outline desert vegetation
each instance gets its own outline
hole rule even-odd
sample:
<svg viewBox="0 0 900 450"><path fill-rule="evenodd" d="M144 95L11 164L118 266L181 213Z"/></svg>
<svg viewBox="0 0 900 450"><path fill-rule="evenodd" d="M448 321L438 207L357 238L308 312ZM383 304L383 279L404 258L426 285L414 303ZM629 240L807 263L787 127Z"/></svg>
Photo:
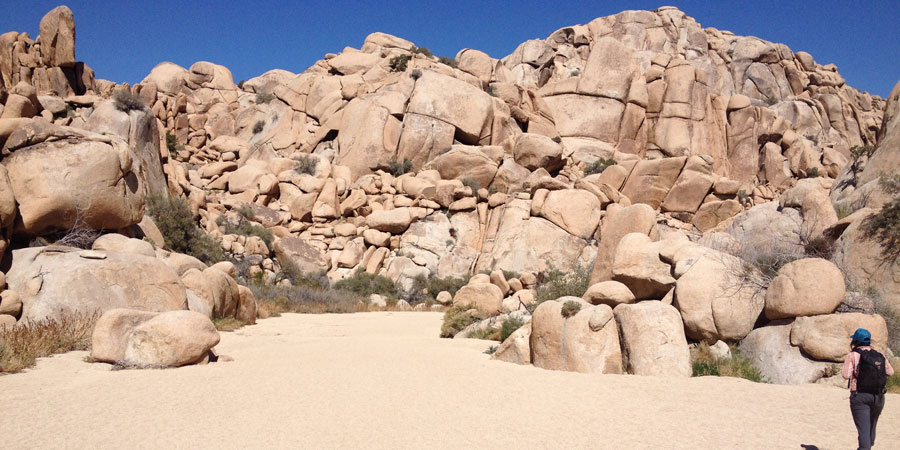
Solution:
<svg viewBox="0 0 900 450"><path fill-rule="evenodd" d="M711 351L709 345L705 343L701 343L691 349L692 372L692 376L721 376L743 378L755 382L762 382L762 377L758 369L756 369L748 359L741 355L736 346L730 346L730 356L724 357L718 356Z"/></svg>
<svg viewBox="0 0 900 450"><path fill-rule="evenodd" d="M38 358L71 351L90 349L91 333L99 315L93 314L74 314L65 316L61 321L47 319L36 322L24 323L9 327L0 327L0 372L7 373L17 372L27 368L33 366Z"/></svg>
<svg viewBox="0 0 900 450"><path fill-rule="evenodd" d="M152 195L147 198L147 212L153 219L163 236L167 247L173 251L190 255L208 264L213 264L224 259L224 254L219 243L199 228L194 221L194 215L188 205L183 199L157 195Z"/></svg>

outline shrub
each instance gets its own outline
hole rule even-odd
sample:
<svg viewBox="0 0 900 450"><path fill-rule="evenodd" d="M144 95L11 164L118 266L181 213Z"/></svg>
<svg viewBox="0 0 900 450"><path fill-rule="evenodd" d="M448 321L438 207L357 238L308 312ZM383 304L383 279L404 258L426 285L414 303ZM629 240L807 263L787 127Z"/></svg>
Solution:
<svg viewBox="0 0 900 450"><path fill-rule="evenodd" d="M388 163L389 167L389 171L393 176L398 177L411 171L412 169L412 161L408 158L404 158L402 162L399 162L395 159L390 160Z"/></svg>
<svg viewBox="0 0 900 450"><path fill-rule="evenodd" d="M65 117L68 118L74 118L75 116L75 109L72 105L67 103L66 106L65 113Z"/></svg>
<svg viewBox="0 0 900 450"><path fill-rule="evenodd" d="M351 292L361 296L367 298L372 294L378 294L385 297L396 298L400 292L398 288L392 280L380 275L370 274L362 270L357 270L352 276L339 281L334 284L334 289Z"/></svg>
<svg viewBox="0 0 900 450"><path fill-rule="evenodd" d="M500 330L499 330L489 326L482 329L476 330L470 333L466 338L474 339L489 340L500 341Z"/></svg>
<svg viewBox="0 0 900 450"><path fill-rule="evenodd" d="M517 317L510 317L504 321L500 331L499 340L500 342L504 342L507 338L522 326L526 323L521 318Z"/></svg>
<svg viewBox="0 0 900 450"><path fill-rule="evenodd" d="M34 365L37 358L75 350L86 350L90 349L91 334L99 314L76 314L64 316L60 321L49 319L34 322L21 323L10 327L0 327L0 372L16 372Z"/></svg>
<svg viewBox="0 0 900 450"><path fill-rule="evenodd" d="M175 152L178 145L177 139L175 135L168 131L166 131L166 145L169 152Z"/></svg>
<svg viewBox="0 0 900 450"><path fill-rule="evenodd" d="M428 293L431 298L436 298L439 293L443 291L448 291L451 295L455 295L457 291L468 283L470 278L468 275L464 277L454 278L455 277L439 278L435 277L428 280L425 287Z"/></svg>
<svg viewBox="0 0 900 450"><path fill-rule="evenodd" d="M241 210L239 210L239 219L237 224L227 220L223 220L221 224L224 234L234 234L249 237L254 236L258 237L264 241L268 249L272 249L274 238L272 231L260 225L250 221L247 216L240 214Z"/></svg>
<svg viewBox="0 0 900 450"><path fill-rule="evenodd" d="M147 197L147 212L154 220L165 240L166 245L171 251L188 254L197 258L209 265L221 261L224 257L223 251L219 243L199 228L194 221L194 216L190 208L184 200L156 194Z"/></svg>
<svg viewBox="0 0 900 450"><path fill-rule="evenodd" d="M298 265L289 259L279 259L281 270L276 278L281 279L286 279L290 281L293 286L303 286L316 289L326 289L330 287L328 279L324 271L309 273L301 271Z"/></svg>
<svg viewBox="0 0 900 450"><path fill-rule="evenodd" d="M258 104L266 104L270 102L275 99L275 95L271 93L257 93L256 97L255 98L255 103Z"/></svg>
<svg viewBox="0 0 900 450"><path fill-rule="evenodd" d="M445 338L452 338L458 333L470 325L484 319L483 316L469 305L454 305L445 312L443 324L442 324L440 337Z"/></svg>
<svg viewBox="0 0 900 450"><path fill-rule="evenodd" d="M585 176L602 173L604 171L609 167L617 164L617 161L613 159L603 159L601 158L587 165L584 171Z"/></svg>
<svg viewBox="0 0 900 450"><path fill-rule="evenodd" d="M887 378L886 388L888 393L900 394L900 370L896 369L898 367L900 367L900 359L895 359L890 363L895 369L895 374Z"/></svg>
<svg viewBox="0 0 900 450"><path fill-rule="evenodd" d="M123 112L138 111L142 110L146 107L140 97L131 93L128 89L123 88L115 91L113 95L113 99L115 103L116 108Z"/></svg>
<svg viewBox="0 0 900 450"><path fill-rule="evenodd" d="M81 212L76 212L76 218L73 224L56 242L56 244L84 249L91 249L94 243L102 234L102 233L89 227L85 221Z"/></svg>
<svg viewBox="0 0 900 450"><path fill-rule="evenodd" d="M486 349L483 353L490 355L493 355L497 351L499 347L495 345L492 345Z"/></svg>
<svg viewBox="0 0 900 450"><path fill-rule="evenodd" d="M453 68L458 68L458 62L453 58L451 58L442 56L438 58L438 62L444 64Z"/></svg>
<svg viewBox="0 0 900 450"><path fill-rule="evenodd" d="M561 310L561 314L564 318L568 318L573 316L577 314L581 309L581 304L578 302L570 300L571 301L566 301L563 305Z"/></svg>
<svg viewBox="0 0 900 450"><path fill-rule="evenodd" d="M894 306L889 303L884 301L874 285L869 285L865 293L872 301L874 305L874 312L883 317L886 323L888 334L888 346L896 354L900 354L900 312Z"/></svg>
<svg viewBox="0 0 900 450"><path fill-rule="evenodd" d="M418 80L422 75L422 71L419 69L413 69L415 70L411 71L410 76L413 80Z"/></svg>
<svg viewBox="0 0 900 450"><path fill-rule="evenodd" d="M419 47L413 46L410 51L414 54L422 54L429 58L433 56L432 52L427 48L425 47Z"/></svg>
<svg viewBox="0 0 900 450"><path fill-rule="evenodd" d="M900 175L893 174L891 175L884 175L879 179L879 184L885 192L893 196L892 200L885 204L879 212L869 216L863 222L860 228L865 239L877 241L881 246L881 252L885 263L893 263L900 254L900 199L897 195L900 191Z"/></svg>
<svg viewBox="0 0 900 450"><path fill-rule="evenodd" d="M750 203L750 196L744 189L737 191L736 198L741 205L746 205Z"/></svg>
<svg viewBox="0 0 900 450"><path fill-rule="evenodd" d="M318 162L318 158L314 156L310 155L304 155L297 158L298 165L295 167L294 171L299 174L315 175Z"/></svg>
<svg viewBox="0 0 900 450"><path fill-rule="evenodd" d="M819 168L817 167L811 167L806 170L806 178L814 178L819 177Z"/></svg>
<svg viewBox="0 0 900 450"><path fill-rule="evenodd" d="M230 332L241 328L247 324L242 321L232 317L227 317L225 318L213 318L212 321L218 331L225 331Z"/></svg>
<svg viewBox="0 0 900 450"><path fill-rule="evenodd" d="M405 72L407 68L409 56L404 54L395 56L390 59L389 64L390 69L394 72Z"/></svg>
<svg viewBox="0 0 900 450"><path fill-rule="evenodd" d="M762 382L762 377L759 371L752 364L749 359L743 356L735 346L730 346L731 358L717 358L711 354L709 347L706 343L702 343L691 351L692 367L692 376L724 376L742 378L755 382Z"/></svg>
<svg viewBox="0 0 900 450"><path fill-rule="evenodd" d="M428 281L426 277L420 275L414 278L412 286L408 289L402 289L398 286L400 297L411 305L413 305L424 302L429 300L427 293L427 285Z"/></svg>
<svg viewBox="0 0 900 450"><path fill-rule="evenodd" d="M328 289L319 289L301 285L292 287L256 285L249 286L257 301L258 314L259 318L275 317L283 313L312 313L316 314L329 313L349 313L363 311L367 309L364 298L351 292Z"/></svg>
<svg viewBox="0 0 900 450"><path fill-rule="evenodd" d="M590 270L581 266L577 266L571 273L565 273L556 269L552 269L544 275L543 279L539 284L537 288L537 301L534 305L547 300L554 300L566 296L582 297L587 290L590 279Z"/></svg>
<svg viewBox="0 0 900 450"><path fill-rule="evenodd" d="M265 124L266 123L262 120L258 120L254 125L252 130L253 134L258 134L263 131Z"/></svg>
<svg viewBox="0 0 900 450"><path fill-rule="evenodd" d="M242 90L245 82L245 80L241 80L237 83L237 87Z"/></svg>
<svg viewBox="0 0 900 450"><path fill-rule="evenodd" d="M476 180L470 177L466 177L461 180L463 185L470 188L473 196L477 194L477 191L481 188L480 183Z"/></svg>

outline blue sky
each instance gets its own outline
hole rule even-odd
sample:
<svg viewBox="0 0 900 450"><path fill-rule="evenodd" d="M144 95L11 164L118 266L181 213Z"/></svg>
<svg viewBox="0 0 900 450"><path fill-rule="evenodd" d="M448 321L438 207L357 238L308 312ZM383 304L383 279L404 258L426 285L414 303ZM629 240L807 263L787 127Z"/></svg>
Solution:
<svg viewBox="0 0 900 450"><path fill-rule="evenodd" d="M76 57L91 66L99 78L132 83L139 82L157 63L168 60L186 67L201 59L228 66L237 81L251 78L276 67L299 73L329 52L338 52L346 46L360 48L366 35L378 30L399 36L431 49L435 55L454 56L460 48L477 48L499 58L511 53L519 43L532 38L544 38L557 29L628 9L655 9L663 4L645 1L531 1L433 1L359 2L342 0L277 2L273 1L229 2L159 0L151 2L122 0L117 2L85 1L67 3L75 15L77 38ZM850 1L846 0L794 1L703 1L670 2L704 25L786 44L795 51L808 50L820 64L834 63L851 86L886 97L900 76L900 0ZM0 33L13 30L37 35L40 18L59 2L38 0L6 0L0 15Z"/></svg>

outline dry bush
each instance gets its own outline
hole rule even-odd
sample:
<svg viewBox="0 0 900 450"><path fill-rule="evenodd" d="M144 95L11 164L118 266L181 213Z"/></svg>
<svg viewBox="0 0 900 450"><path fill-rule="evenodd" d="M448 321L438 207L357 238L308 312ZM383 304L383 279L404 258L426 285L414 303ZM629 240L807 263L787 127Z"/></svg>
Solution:
<svg viewBox="0 0 900 450"><path fill-rule="evenodd" d="M599 174L606 170L609 167L617 164L617 161L613 159L605 159L601 158L586 166L584 170L584 175L586 176L594 174Z"/></svg>
<svg viewBox="0 0 900 450"><path fill-rule="evenodd" d="M275 317L283 313L349 313L367 311L366 298L351 292L328 289L320 289L303 286L294 286L290 287L255 285L251 284L249 287L257 300L259 318Z"/></svg>
<svg viewBox="0 0 900 450"><path fill-rule="evenodd" d="M731 358L716 358L710 351L709 347L706 343L702 343L691 350L692 370L692 376L724 376L742 378L756 382L762 382L762 377L760 373L747 358L743 356L735 346L730 346Z"/></svg>
<svg viewBox="0 0 900 450"><path fill-rule="evenodd" d="M209 265L214 264L224 259L224 253L219 243L198 227L194 220L194 216L190 208L183 199L159 195L152 195L147 198L147 212L153 219L164 238L167 248L178 253L184 253L195 257Z"/></svg>
<svg viewBox="0 0 900 450"><path fill-rule="evenodd" d="M445 311L444 319L441 329L440 337L445 338L452 338L458 333L470 325L484 319L483 315L469 305L454 305Z"/></svg>
<svg viewBox="0 0 900 450"><path fill-rule="evenodd" d="M73 314L65 317L61 321L47 319L36 322L21 323L11 327L0 327L0 372L17 372L34 365L37 358L75 350L90 350L91 333L100 314Z"/></svg>
<svg viewBox="0 0 900 450"><path fill-rule="evenodd" d="M317 157L310 155L303 155L296 159L297 163L298 163L294 170L296 173L301 174L315 175L318 161Z"/></svg>
<svg viewBox="0 0 900 450"><path fill-rule="evenodd" d="M585 268L577 265L572 272L566 273L554 268L543 274L540 274L536 301L531 309L533 311L540 302L557 299L566 296L582 297L589 286L591 272L591 268Z"/></svg>
<svg viewBox="0 0 900 450"><path fill-rule="evenodd" d="M900 194L900 174L891 175L883 175L879 180L879 186L887 193L893 196L892 200L883 206L881 210L865 219L860 228L865 239L877 241L881 246L882 259L887 264L894 264L900 254Z"/></svg>
<svg viewBox="0 0 900 450"><path fill-rule="evenodd" d="M76 214L75 221L68 231L60 238L56 242L56 244L84 249L91 249L94 243L102 234L100 231L90 228L87 224L84 218L84 214L79 210Z"/></svg>
<svg viewBox="0 0 900 450"><path fill-rule="evenodd" d="M146 107L142 99L138 96L133 94L127 89L119 89L114 92L113 97L116 108L123 112L138 111L142 110Z"/></svg>
<svg viewBox="0 0 900 450"><path fill-rule="evenodd" d="M509 317L504 321L500 330L499 338L500 342L504 342L507 338L525 324L525 322L522 318L518 317Z"/></svg>
<svg viewBox="0 0 900 450"><path fill-rule="evenodd" d="M228 332L236 330L241 328L247 324L242 321L232 317L227 317L225 318L216 318L212 319L215 326L218 331L224 331Z"/></svg>

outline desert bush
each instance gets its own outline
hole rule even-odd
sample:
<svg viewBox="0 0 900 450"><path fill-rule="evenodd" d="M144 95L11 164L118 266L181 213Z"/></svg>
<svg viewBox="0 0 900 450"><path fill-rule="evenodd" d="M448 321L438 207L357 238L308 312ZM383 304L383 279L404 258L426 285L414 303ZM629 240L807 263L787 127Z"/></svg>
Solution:
<svg viewBox="0 0 900 450"><path fill-rule="evenodd" d="M315 175L318 162L318 158L314 156L310 155L303 155L296 159L297 163L298 163L294 170L296 173L301 174Z"/></svg>
<svg viewBox="0 0 900 450"><path fill-rule="evenodd" d="M454 305L445 312L444 319L441 329L440 337L445 338L452 338L458 333L470 325L484 319L482 314L473 309L471 305Z"/></svg>
<svg viewBox="0 0 900 450"><path fill-rule="evenodd" d="M477 194L477 191L481 188L480 183L476 180L470 177L466 177L461 180L463 185L470 188L473 196Z"/></svg>
<svg viewBox="0 0 900 450"><path fill-rule="evenodd" d="M485 354L492 355L499 349L499 347L495 345L493 345L487 348L483 353Z"/></svg>
<svg viewBox="0 0 900 450"><path fill-rule="evenodd" d="M175 252L188 254L197 258L207 264L213 264L220 261L225 257L220 244L198 227L194 221L194 216L190 208L184 200L161 195L155 194L147 197L147 212L154 220L165 240L167 248Z"/></svg>
<svg viewBox="0 0 900 450"><path fill-rule="evenodd" d="M442 56L438 58L438 62L444 64L453 68L458 68L458 62L453 58L451 58Z"/></svg>
<svg viewBox="0 0 900 450"><path fill-rule="evenodd" d="M254 125L252 129L253 134L258 134L263 131L263 130L265 126L265 122L262 120L258 120Z"/></svg>
<svg viewBox="0 0 900 450"><path fill-rule="evenodd" d="M270 102L275 99L275 95L271 93L257 93L256 97L255 98L255 103L258 104L266 104Z"/></svg>
<svg viewBox="0 0 900 450"><path fill-rule="evenodd" d="M892 200L885 204L880 211L867 217L863 222L860 228L865 239L875 241L880 244L882 256L885 263L894 263L900 253L900 197L896 194L900 193L900 175L896 174L882 175L879 181L879 185L887 193L893 196Z"/></svg>
<svg viewBox="0 0 900 450"><path fill-rule="evenodd" d="M365 298L352 292L329 289L321 289L300 285L291 287L251 284L249 287L257 300L258 318L276 317L282 313L349 313L367 310Z"/></svg>
<svg viewBox="0 0 900 450"><path fill-rule="evenodd" d="M501 330L488 326L482 329L476 330L471 332L466 338L475 339L500 341L500 336Z"/></svg>
<svg viewBox="0 0 900 450"><path fill-rule="evenodd" d="M817 167L811 167L813 168L808 168L806 171L806 178L814 178L819 177L819 168Z"/></svg>
<svg viewBox="0 0 900 450"><path fill-rule="evenodd" d="M47 319L35 322L22 323L9 327L0 327L0 372L16 372L34 365L37 358L75 350L90 350L91 333L100 314L73 314L64 316L62 320Z"/></svg>
<svg viewBox="0 0 900 450"><path fill-rule="evenodd" d="M116 107L119 110L127 113L131 111L138 111L142 110L146 107L140 97L131 93L128 89L123 88L115 91L113 95L113 99Z"/></svg>
<svg viewBox="0 0 900 450"><path fill-rule="evenodd" d="M355 272L352 276L336 282L333 286L335 290L347 291L361 296L367 298L372 294L378 294L390 298L396 298L400 295L400 290L396 284L390 279L380 275L370 274L360 269Z"/></svg>
<svg viewBox="0 0 900 450"><path fill-rule="evenodd" d="M325 271L311 272L303 272L296 263L289 259L281 258L279 262L281 269L276 279L286 279L290 281L293 286L303 286L316 289L326 289L330 287L329 281Z"/></svg>
<svg viewBox="0 0 900 450"><path fill-rule="evenodd" d="M887 378L886 388L888 393L900 394L900 370L896 369L900 366L900 358L895 358L891 361L891 365L895 368L895 374Z"/></svg>
<svg viewBox="0 0 900 450"><path fill-rule="evenodd" d="M512 334L517 330L523 326L525 322L521 318L517 317L509 317L504 321L500 330L499 341L503 342Z"/></svg>
<svg viewBox="0 0 900 450"><path fill-rule="evenodd" d="M617 164L616 160L612 159L605 159L601 158L587 165L584 171L585 176L602 173L604 171L609 167Z"/></svg>
<svg viewBox="0 0 900 450"><path fill-rule="evenodd" d="M891 304L883 300L877 289L874 285L870 285L866 288L865 295L871 299L874 306L874 312L883 317L887 325L888 337L888 347L896 354L900 354L900 310L898 310Z"/></svg>
<svg viewBox="0 0 900 450"><path fill-rule="evenodd" d="M419 69L415 69L411 71L410 76L413 80L418 80L422 75L422 71Z"/></svg>
<svg viewBox="0 0 900 450"><path fill-rule="evenodd" d="M743 356L735 346L730 346L731 358L716 358L710 351L709 346L705 343L701 343L691 351L692 367L692 376L722 376L742 378L755 382L762 382L762 377L759 371L752 364L749 359Z"/></svg>
<svg viewBox="0 0 900 450"><path fill-rule="evenodd" d="M748 205L750 202L750 196L746 191L742 189L737 192L736 196L736 200L742 205Z"/></svg>
<svg viewBox="0 0 900 450"><path fill-rule="evenodd" d="M570 300L571 301L566 301L563 305L561 310L561 314L564 318L568 318L573 316L577 314L581 309L582 305L578 302Z"/></svg>
<svg viewBox="0 0 900 450"><path fill-rule="evenodd" d="M242 90L245 82L245 80L241 80L237 83L237 87Z"/></svg>
<svg viewBox="0 0 900 450"><path fill-rule="evenodd" d="M166 131L166 145L169 152L175 152L178 145L177 139L175 135L168 131Z"/></svg>
<svg viewBox="0 0 900 450"><path fill-rule="evenodd" d="M582 297L589 286L590 278L590 269L579 266L576 266L572 272L566 273L554 268L543 275L543 279L538 285L535 306L539 303L548 300L554 300L566 296Z"/></svg>
<svg viewBox="0 0 900 450"><path fill-rule="evenodd" d="M427 48L425 47L419 47L413 46L410 51L414 54L422 54L429 58L433 56L432 52Z"/></svg>
<svg viewBox="0 0 900 450"><path fill-rule="evenodd" d="M224 318L213 318L212 321L218 331L223 331L228 332L236 330L241 328L247 324L242 321L232 317L226 317Z"/></svg>
<svg viewBox="0 0 900 450"><path fill-rule="evenodd" d="M439 293L443 291L448 291L451 295L455 295L457 291L468 283L470 278L467 274L465 277L452 277L440 278L436 277L428 279L426 283L425 288L431 298L436 298Z"/></svg>
<svg viewBox="0 0 900 450"><path fill-rule="evenodd" d="M67 103L66 106L65 113L65 117L68 118L74 118L75 116L75 109L72 105Z"/></svg>
<svg viewBox="0 0 900 450"><path fill-rule="evenodd" d="M389 171L393 176L398 177L411 171L412 169L412 161L408 158L404 158L402 162L393 159L388 162Z"/></svg>
<svg viewBox="0 0 900 450"><path fill-rule="evenodd" d="M404 54L392 57L389 61L389 66L392 72L405 72L407 68L409 56Z"/></svg>
<svg viewBox="0 0 900 450"><path fill-rule="evenodd" d="M222 220L219 224L223 229L224 234L231 234L249 237L254 236L258 237L264 241L268 249L271 250L274 239L272 231L256 223L252 222L242 215L240 215L237 223L228 220L224 220L224 217L220 216Z"/></svg>

